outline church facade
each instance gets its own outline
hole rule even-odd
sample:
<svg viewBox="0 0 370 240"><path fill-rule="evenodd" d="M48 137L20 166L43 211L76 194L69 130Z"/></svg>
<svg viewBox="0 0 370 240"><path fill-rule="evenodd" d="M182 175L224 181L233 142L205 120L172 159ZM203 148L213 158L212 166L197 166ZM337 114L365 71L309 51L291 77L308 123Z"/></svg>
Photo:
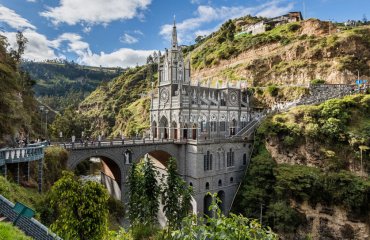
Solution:
<svg viewBox="0 0 370 240"><path fill-rule="evenodd" d="M158 87L152 95L150 111L151 139L172 139L182 145L186 156L178 161L179 172L188 183L193 187L194 197L197 203L197 212L206 213L211 200L206 192L217 192L222 202L221 207L224 212L228 213L238 186L241 181L249 158L251 143L247 141L237 137L237 133L245 127L250 120L251 116L248 98L243 92L240 83L233 86L229 84L221 86L217 83L212 88L209 82L205 85L201 85L198 80L194 85L191 80L191 74L190 61L184 59L181 48L178 44L176 26L174 22L172 34L171 48L165 51L164 56L159 56L158 71Z"/></svg>

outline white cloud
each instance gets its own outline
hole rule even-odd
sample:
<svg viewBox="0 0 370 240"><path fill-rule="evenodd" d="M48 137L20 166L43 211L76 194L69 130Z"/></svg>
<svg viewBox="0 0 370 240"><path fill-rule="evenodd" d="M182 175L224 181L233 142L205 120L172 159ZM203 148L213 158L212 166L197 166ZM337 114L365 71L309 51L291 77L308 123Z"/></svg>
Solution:
<svg viewBox="0 0 370 240"><path fill-rule="evenodd" d="M141 14L141 11L146 9L151 2L151 0L108 0L110 1L102 0L60 0L60 5L54 8L50 7L45 11L40 13L41 16L48 18L56 25L63 22L72 25L85 22L92 24L107 24L112 21L116 20L131 19Z"/></svg>
<svg viewBox="0 0 370 240"><path fill-rule="evenodd" d="M38 1L36 0L25 0L28 2L34 3Z"/></svg>
<svg viewBox="0 0 370 240"><path fill-rule="evenodd" d="M27 28L23 33L28 40L23 58L36 61L43 61L48 59L65 58L65 54L61 54L67 52L72 53L77 55L77 62L80 64L96 66L118 67L116 66L125 67L129 67L145 64L147 56L153 53L154 50L137 50L126 48L119 49L110 53L101 52L96 54L92 52L88 43L83 41L83 39L80 35L73 33L64 33L57 37L56 39L52 40L47 39L47 37ZM7 37L11 47L16 47L16 40L15 38L16 32L6 32L2 33Z"/></svg>
<svg viewBox="0 0 370 240"><path fill-rule="evenodd" d="M26 19L17 14L16 12L11 9L7 8L0 4L0 22L3 22L12 28L17 30L21 30L29 28L30 29L35 29L37 28L33 25Z"/></svg>
<svg viewBox="0 0 370 240"><path fill-rule="evenodd" d="M25 52L23 56L26 59L38 61L42 61L48 59L54 59L60 57L55 54L53 47L54 49L54 44L50 41L43 35L38 33L35 31L28 29L27 29L23 31L24 36L28 39L28 44L27 42ZM16 43L16 32L5 32L3 33L7 38L11 48L16 48L17 44Z"/></svg>
<svg viewBox="0 0 370 240"><path fill-rule="evenodd" d="M108 67L118 67L116 66L125 67L132 67L137 65L137 64L141 65L146 63L146 58L156 50L137 50L126 48L122 48L118 50L110 53L99 52L99 54L91 53L91 52L80 56L77 61L82 64L94 66L100 66L100 65Z"/></svg>
<svg viewBox="0 0 370 240"><path fill-rule="evenodd" d="M138 35L144 35L142 31L138 30L134 30L133 32Z"/></svg>
<svg viewBox="0 0 370 240"><path fill-rule="evenodd" d="M90 26L85 26L87 27L83 27L83 32L85 33L89 33L92 29L92 27Z"/></svg>
<svg viewBox="0 0 370 240"><path fill-rule="evenodd" d="M122 43L133 44L139 41L138 40L138 39L133 36L130 35L126 33L124 35L120 37L120 40Z"/></svg>
<svg viewBox="0 0 370 240"><path fill-rule="evenodd" d="M273 5L268 8L266 8L257 13L256 12L256 16L267 17L269 18L279 16L285 14L294 8L294 3L292 2L285 6L281 6Z"/></svg>
<svg viewBox="0 0 370 240"><path fill-rule="evenodd" d="M243 16L250 14L251 15L256 15L268 17L272 17L280 14L285 13L292 9L294 5L293 3L288 3L284 0L274 0L252 7L236 6L238 7L228 7L224 6L216 8L211 6L203 5L199 5L195 13L195 17L186 19L176 25L177 27L179 41L186 42L192 42L197 35L203 35L207 33L211 33L213 30L217 30L218 28L214 28L202 29L203 25L215 22L218 26L219 25L229 19L237 18ZM161 25L160 35L162 35L165 39L169 41L171 37L172 28L172 24L167 24L162 26ZM273 9L270 12L269 9Z"/></svg>

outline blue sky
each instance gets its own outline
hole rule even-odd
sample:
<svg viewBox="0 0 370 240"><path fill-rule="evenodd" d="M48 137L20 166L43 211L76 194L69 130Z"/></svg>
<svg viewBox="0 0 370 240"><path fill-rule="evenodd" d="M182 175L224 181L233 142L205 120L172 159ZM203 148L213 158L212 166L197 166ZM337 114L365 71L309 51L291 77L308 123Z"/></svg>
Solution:
<svg viewBox="0 0 370 240"><path fill-rule="evenodd" d="M289 11L302 11L304 18L318 18L323 20L344 21L348 19L362 19L364 14L370 19L370 0L235 0L231 1L223 0L0 0L0 29L3 35L7 36L11 45L15 44L15 31L22 30L29 41L24 57L32 60L41 61L46 59L63 58L87 65L117 66L126 67L144 63L147 55L156 50L162 50L169 45L169 37L174 14L176 19L180 44L190 45L197 35L206 35L217 29L227 19L239 17L248 14L268 17L272 17L283 14Z"/></svg>

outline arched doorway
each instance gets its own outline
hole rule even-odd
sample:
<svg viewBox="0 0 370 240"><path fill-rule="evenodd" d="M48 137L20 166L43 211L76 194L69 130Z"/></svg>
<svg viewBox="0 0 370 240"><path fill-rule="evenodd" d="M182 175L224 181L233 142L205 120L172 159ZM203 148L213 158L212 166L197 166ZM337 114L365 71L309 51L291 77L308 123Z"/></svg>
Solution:
<svg viewBox="0 0 370 240"><path fill-rule="evenodd" d="M231 122L230 127L230 136L234 136L236 134L236 130L237 122L234 118Z"/></svg>
<svg viewBox="0 0 370 240"><path fill-rule="evenodd" d="M206 195L205 195L203 203L203 209L204 215L206 215L210 217L212 217L212 215L213 215L211 210L209 209L211 205L212 201L212 196L208 194Z"/></svg>
<svg viewBox="0 0 370 240"><path fill-rule="evenodd" d="M164 116L163 116L160 121L159 128L160 132L160 136L158 136L162 139L168 139L168 121L166 117Z"/></svg>
<svg viewBox="0 0 370 240"><path fill-rule="evenodd" d="M174 120L171 125L172 137L172 139L178 139L178 135L177 124Z"/></svg>
<svg viewBox="0 0 370 240"><path fill-rule="evenodd" d="M222 213L225 214L225 192L222 190L218 192L217 195L220 201L218 204L219 207Z"/></svg>
<svg viewBox="0 0 370 240"><path fill-rule="evenodd" d="M197 139L197 124L194 123L192 127L192 139L195 140Z"/></svg>
<svg viewBox="0 0 370 240"><path fill-rule="evenodd" d="M184 124L183 129L183 139L187 139L188 137L188 125L186 124Z"/></svg>
<svg viewBox="0 0 370 240"><path fill-rule="evenodd" d="M156 121L153 121L152 124L152 136L153 138L157 138L158 137L157 134L157 125Z"/></svg>

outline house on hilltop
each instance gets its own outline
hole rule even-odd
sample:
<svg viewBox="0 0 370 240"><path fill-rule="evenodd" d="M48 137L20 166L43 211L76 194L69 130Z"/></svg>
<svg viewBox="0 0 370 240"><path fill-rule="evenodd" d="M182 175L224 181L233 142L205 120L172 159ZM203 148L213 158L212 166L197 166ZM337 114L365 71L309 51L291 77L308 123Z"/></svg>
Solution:
<svg viewBox="0 0 370 240"><path fill-rule="evenodd" d="M303 16L302 16L301 12L288 12L290 13L284 15L269 19L270 20L264 20L254 24L251 24L242 26L242 31L239 33L246 33L254 35L262 33L272 29L277 26L293 22L298 22L303 20Z"/></svg>

